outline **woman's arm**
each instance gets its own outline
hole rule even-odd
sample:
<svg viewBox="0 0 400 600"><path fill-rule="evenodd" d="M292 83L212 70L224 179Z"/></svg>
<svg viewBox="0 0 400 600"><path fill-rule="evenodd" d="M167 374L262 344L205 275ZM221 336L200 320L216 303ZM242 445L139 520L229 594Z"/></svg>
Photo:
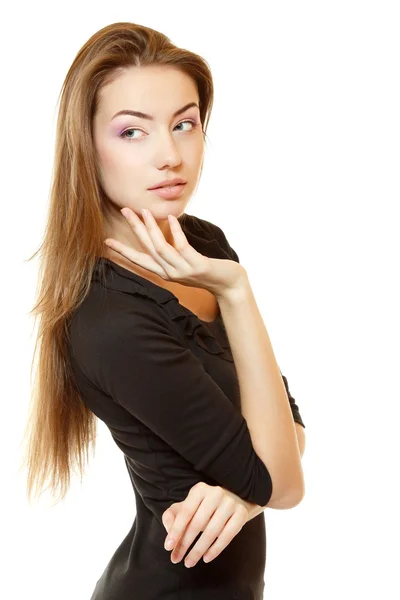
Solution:
<svg viewBox="0 0 400 600"><path fill-rule="evenodd" d="M278 502L274 502L273 498L271 498L267 505L263 507L253 503L244 500L246 507L248 511L248 517L247 521L249 521L258 515L266 509L264 508L282 509L291 508L282 503ZM303 426L296 422L295 423L295 427L296 429L300 455L302 459L304 453L305 447L305 430Z"/></svg>
<svg viewBox="0 0 400 600"><path fill-rule="evenodd" d="M268 334L247 277L239 288L230 289L217 297L232 352L239 382L242 414L246 420L254 448L272 476L273 488L271 499L265 507L282 508L291 508L300 502L304 494L304 480L301 461L301 455L294 421L279 367L276 361Z"/></svg>
<svg viewBox="0 0 400 600"><path fill-rule="evenodd" d="M295 425L297 434L297 438L299 446L299 450L302 459L304 453L305 447L305 431L304 427L300 424L296 422L295 421Z"/></svg>

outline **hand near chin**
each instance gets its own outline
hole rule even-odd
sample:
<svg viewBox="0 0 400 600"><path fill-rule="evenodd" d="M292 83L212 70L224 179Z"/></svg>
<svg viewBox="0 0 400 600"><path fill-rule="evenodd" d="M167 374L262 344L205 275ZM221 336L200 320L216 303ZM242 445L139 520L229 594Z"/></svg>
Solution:
<svg viewBox="0 0 400 600"><path fill-rule="evenodd" d="M128 208L123 208L123 214L147 252L140 252L116 240L108 238L105 242L107 246L111 248L135 264L154 273L165 280L179 283L186 286L203 288L213 293L217 298L233 290L240 289L248 280L246 271L242 265L232 260L210 258L203 255L190 245L177 219L169 214L169 222L173 241L172 245L168 243L151 212L146 216L142 210L144 223L135 212Z"/></svg>
<svg viewBox="0 0 400 600"><path fill-rule="evenodd" d="M176 563L181 560L199 533L203 532L185 560L185 567L190 560L193 566L203 557L205 562L209 562L218 556L229 544L240 531L246 522L263 511L258 505L248 502L226 489L219 486L210 486L202 481L192 487L187 497L184 501L172 504L162 515L162 521L168 532L167 539L172 538L174 542L171 548L164 546L167 551L173 549L171 556L172 562Z"/></svg>

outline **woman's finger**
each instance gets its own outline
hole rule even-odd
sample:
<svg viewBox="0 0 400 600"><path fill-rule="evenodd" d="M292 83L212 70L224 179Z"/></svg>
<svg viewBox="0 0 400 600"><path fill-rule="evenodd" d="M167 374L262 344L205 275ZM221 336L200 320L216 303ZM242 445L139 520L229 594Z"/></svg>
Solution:
<svg viewBox="0 0 400 600"><path fill-rule="evenodd" d="M156 262L162 266L166 272L168 268L173 267L178 269L184 265L185 261L177 250L167 242L155 218L149 210L146 211L142 210L143 218L144 223L140 219L131 209L125 208L123 213L129 223L143 244ZM180 226L178 221L178 225L170 232L176 235L176 231ZM182 236L186 238L181 230Z"/></svg>
<svg viewBox="0 0 400 600"><path fill-rule="evenodd" d="M160 258L152 240L152 236L157 228L166 245L168 245L154 218L146 219L146 224L142 223L138 215L132 210L128 208L124 208L121 212L132 228L140 241L149 253L139 252L120 242L111 238L105 240L106 245L132 262L148 270L153 272L164 279L170 278L164 267L167 267L167 262ZM174 229L175 234L181 245L183 235L184 242L188 243L186 237L180 227L179 222L175 219L176 223L173 228L171 226L171 231ZM176 232L177 228L181 233L180 237ZM150 223L151 219L155 223ZM153 231L151 236L149 231ZM160 242L156 242L158 247Z"/></svg>
<svg viewBox="0 0 400 600"><path fill-rule="evenodd" d="M138 265L156 274L165 279L167 277L165 272L158 262L154 260L152 256L135 250L128 246L112 238L107 238L104 243L110 248L131 261L133 263Z"/></svg>
<svg viewBox="0 0 400 600"><path fill-rule="evenodd" d="M164 546L166 550L170 550L176 547L180 540L193 516L198 509L203 499L203 495L199 493L193 493L196 489L197 485L190 491L186 500L182 502L179 511L174 520L173 524L168 533ZM168 541L171 541L171 545L168 545Z"/></svg>
<svg viewBox="0 0 400 600"><path fill-rule="evenodd" d="M216 510L207 524L200 538L185 559L185 566L193 566L206 554L212 559L219 555L224 548L228 545L241 529L246 520L242 511L237 509L237 505L232 506L229 498L228 501L224 501Z"/></svg>
<svg viewBox="0 0 400 600"><path fill-rule="evenodd" d="M143 223L135 212L129 208L125 208L120 211L131 226L138 238L154 261L160 267L151 269L166 280L174 280L185 275L190 269L187 260L189 257L193 262L193 255L200 256L194 248L189 243L177 219L170 215L169 218L170 227L174 242L173 246L167 242L151 211L147 211L148 217L142 209Z"/></svg>
<svg viewBox="0 0 400 600"><path fill-rule="evenodd" d="M247 518L241 510L236 510L235 512L226 523L225 526L213 544L204 552L203 546L199 546L197 550L197 543L184 562L189 561L189 560L195 564L198 562L199 558L203 557L204 562L210 562L218 556L230 543L233 539L241 530L243 526L247 521Z"/></svg>
<svg viewBox="0 0 400 600"><path fill-rule="evenodd" d="M179 508L181 504L181 502L176 502L171 505L165 510L161 517L162 521L163 524L167 532L168 533L169 533L173 525L175 519L179 511Z"/></svg>
<svg viewBox="0 0 400 600"><path fill-rule="evenodd" d="M198 535L199 533L204 532L213 515L221 502L221 497L216 488L204 496L204 497L198 508L194 513L192 517L179 540L177 542L171 555L171 560L174 562L179 562L184 556L191 545ZM225 520L229 517L228 512ZM209 545L214 541L214 538Z"/></svg>
<svg viewBox="0 0 400 600"><path fill-rule="evenodd" d="M184 273L188 264L187 258L196 252L190 245L177 219L172 225L169 219L172 236L176 240L175 247L168 243L151 211L147 210L144 214L144 220L147 231L151 241L151 246L149 249L154 259L163 267L167 274L171 273L171 277L175 277L177 273ZM187 253L190 248L192 252ZM178 252L178 246L180 249Z"/></svg>

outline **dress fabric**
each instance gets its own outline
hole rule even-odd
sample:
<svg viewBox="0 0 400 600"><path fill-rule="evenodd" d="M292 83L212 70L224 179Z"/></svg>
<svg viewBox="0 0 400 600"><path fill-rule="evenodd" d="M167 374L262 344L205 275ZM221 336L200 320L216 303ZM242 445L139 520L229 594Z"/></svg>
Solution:
<svg viewBox="0 0 400 600"><path fill-rule="evenodd" d="M240 412L240 390L233 358L221 313L211 323L202 320L181 304L173 293L103 257L98 257L94 270L89 293L72 315L69 324L68 349L73 377L83 402L108 428L114 441L122 451L135 496L136 515L129 531L109 561L96 584L90 600L262 600L266 559L266 536L264 514L259 515L247 523L218 557L206 564L201 558L190 570L184 566L184 558L174 565L163 545L167 534L161 519L163 513L171 504L185 500L191 488L200 481L226 488L245 500L261 505L266 505L272 495L272 482L268 470L254 450L246 421ZM189 242L196 250L208 257L240 261L221 228L210 222L186 213L178 219ZM294 420L305 427L297 405L289 390L287 378L282 374ZM185 557L201 536L201 531L188 550Z"/></svg>

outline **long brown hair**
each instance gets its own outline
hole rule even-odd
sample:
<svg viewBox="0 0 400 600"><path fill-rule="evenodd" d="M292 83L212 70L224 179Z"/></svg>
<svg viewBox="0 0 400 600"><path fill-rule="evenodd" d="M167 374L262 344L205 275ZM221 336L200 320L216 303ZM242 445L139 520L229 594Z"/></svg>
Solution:
<svg viewBox="0 0 400 600"><path fill-rule="evenodd" d="M119 22L104 27L93 35L78 52L67 74L59 95L60 104L58 115L48 217L42 244L29 260L41 251L38 280L37 301L32 311L35 320L41 316L31 365L35 368L34 386L31 379L31 395L28 418L23 440L26 445L22 466L27 468L27 498L36 497L48 488L54 498L58 492L58 501L64 498L70 485L71 469L77 465L82 479L91 443L93 452L97 431L97 418L84 404L75 385L66 347L69 319L88 294L97 257L104 254L105 227L104 223L108 200L99 184L99 172L92 137L92 121L98 106L98 93L101 88L132 66L164 65L173 66L192 77L197 86L202 127L205 135L213 103L213 86L210 68L203 58L187 50L175 46L164 34L144 26L128 22Z"/></svg>

